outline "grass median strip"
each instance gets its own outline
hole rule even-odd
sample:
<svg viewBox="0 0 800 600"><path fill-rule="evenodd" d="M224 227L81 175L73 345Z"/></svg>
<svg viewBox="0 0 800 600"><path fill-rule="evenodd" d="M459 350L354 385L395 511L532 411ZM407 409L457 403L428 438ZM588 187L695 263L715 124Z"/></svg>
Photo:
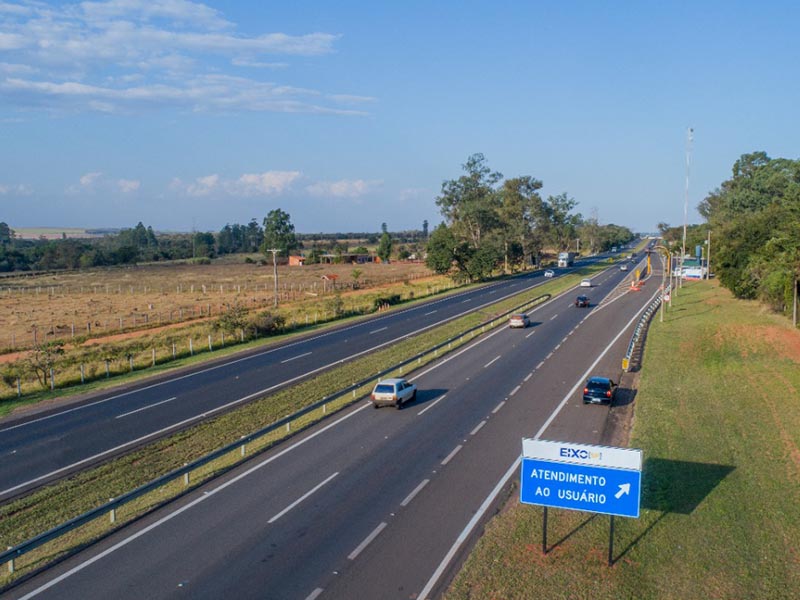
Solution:
<svg viewBox="0 0 800 600"><path fill-rule="evenodd" d="M449 600L483 599L572 598L615 599L796 598L800 583L800 561L797 550L800 528L800 337L784 319L764 312L757 304L736 300L715 282L685 283L661 324L654 318L647 337L630 446L644 450L641 519L615 519L615 566L607 567L609 517L551 509L548 528L549 553L541 554L542 508L519 504L515 490L508 509L492 521L445 597Z"/></svg>
<svg viewBox="0 0 800 600"><path fill-rule="evenodd" d="M13 546L141 485L253 432L325 397L333 395L349 383L367 378L391 365L417 355L421 348L430 348L522 303L547 293L557 294L573 286L583 273L563 277L470 314L304 381L113 460L0 507L0 545ZM69 549L82 545L126 521L138 516L186 490L185 482L180 480L163 487L119 509L107 519L99 519L19 559L15 566L16 576L42 565ZM269 447L287 436L287 431L281 428L253 443L191 473L190 486L197 485L251 455ZM291 424L292 433L370 393L371 383L327 405L325 413L320 410L305 415ZM467 343L475 336L467 335L452 343L452 349ZM447 350L420 359L419 366L435 360ZM0 575L0 586L12 578L6 571ZM505 325L505 320L497 320L496 325Z"/></svg>

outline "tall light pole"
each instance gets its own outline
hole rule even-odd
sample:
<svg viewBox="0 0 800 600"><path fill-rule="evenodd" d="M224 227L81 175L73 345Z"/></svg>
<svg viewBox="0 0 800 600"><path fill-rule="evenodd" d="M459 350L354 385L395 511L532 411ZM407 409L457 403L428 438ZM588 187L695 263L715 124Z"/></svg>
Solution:
<svg viewBox="0 0 800 600"><path fill-rule="evenodd" d="M684 273L683 269L684 265L684 259L686 252L687 223L688 219L688 196L690 172L690 166L693 136L693 128L689 127L687 131L686 154L686 169L685 186L684 209L684 218L682 244L682 251L680 261L680 274L678 286L682 287Z"/></svg>
<svg viewBox="0 0 800 600"><path fill-rule="evenodd" d="M278 307L278 277L277 268L276 255L279 249L266 249L273 254L273 264L274 286L274 307Z"/></svg>

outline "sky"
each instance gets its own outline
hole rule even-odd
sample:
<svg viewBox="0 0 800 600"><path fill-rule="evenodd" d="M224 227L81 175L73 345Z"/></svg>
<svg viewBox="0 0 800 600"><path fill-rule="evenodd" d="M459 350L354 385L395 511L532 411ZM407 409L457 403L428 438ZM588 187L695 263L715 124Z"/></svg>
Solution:
<svg viewBox="0 0 800 600"><path fill-rule="evenodd" d="M798 158L800 89L799 2L651 2L456 2L248 1L128 0L57 2L0 0L0 219L13 227L133 227L140 221L158 231L218 231L227 223L261 222L271 209L288 211L298 233L343 232L420 229L426 219L432 228L443 219L434 203L444 181L459 177L469 155L483 153L490 167L508 178L527 175L543 181L542 197L568 193L582 215L642 232L655 231L659 222L682 226L687 196L689 223L702 222L695 206L730 176L733 164L742 154L764 150L772 157Z"/></svg>

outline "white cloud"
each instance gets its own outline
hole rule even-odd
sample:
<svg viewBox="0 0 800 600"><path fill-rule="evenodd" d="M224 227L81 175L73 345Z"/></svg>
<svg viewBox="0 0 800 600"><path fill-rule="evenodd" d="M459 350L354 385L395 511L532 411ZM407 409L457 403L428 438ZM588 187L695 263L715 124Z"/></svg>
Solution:
<svg viewBox="0 0 800 600"><path fill-rule="evenodd" d="M289 190L292 183L302 175L299 171L268 171L258 174L244 174L235 179L223 179L217 174L196 178L194 182L186 183L178 178L173 179L169 187L173 191L190 196L199 197L216 193L234 196L268 196L280 194Z"/></svg>
<svg viewBox="0 0 800 600"><path fill-rule="evenodd" d="M124 193L128 193L136 191L140 188L141 182L138 180L134 180L120 179L117 181L117 185L120 191Z"/></svg>
<svg viewBox="0 0 800 600"><path fill-rule="evenodd" d="M7 195L28 196L32 194L32 189L28 185L24 184L0 184L0 195Z"/></svg>
<svg viewBox="0 0 800 600"><path fill-rule="evenodd" d="M93 111L108 112L135 112L145 109L172 107L191 110L231 112L237 110L326 113L358 115L364 112L339 108L338 103L352 104L366 101L367 97L325 93L252 78L230 77L219 70L218 58L228 59L232 65L274 70L287 68L289 63L269 60L276 55L313 57L332 53L339 35L321 32L294 35L278 32L249 35L237 32L234 24L225 19L220 11L204 4L185 0L111 0L107 2L90 1L60 5L33 3L24 6L0 2L0 51L4 51L6 62L0 64L0 71L17 77L0 81L0 97L25 109L36 107L59 112Z"/></svg>
<svg viewBox="0 0 800 600"><path fill-rule="evenodd" d="M291 185L301 174L299 171L269 171L259 174L244 174L234 183L229 188L233 194L239 193L248 196L259 195L274 195L279 194L287 190Z"/></svg>
<svg viewBox="0 0 800 600"><path fill-rule="evenodd" d="M92 172L82 175L79 180L81 185L85 188L89 188L93 187L97 180L101 177L102 173L100 172Z"/></svg>
<svg viewBox="0 0 800 600"><path fill-rule="evenodd" d="M361 179L355 180L344 180L325 182L317 182L306 187L306 191L312 195L322 197L355 198L363 196L367 194L383 184L381 180L369 181Z"/></svg>

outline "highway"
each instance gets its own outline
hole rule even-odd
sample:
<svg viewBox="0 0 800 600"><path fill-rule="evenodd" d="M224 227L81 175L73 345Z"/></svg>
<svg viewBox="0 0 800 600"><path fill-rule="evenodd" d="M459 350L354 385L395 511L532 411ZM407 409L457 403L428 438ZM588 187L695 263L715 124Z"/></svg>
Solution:
<svg viewBox="0 0 800 600"><path fill-rule="evenodd" d="M416 401L400 410L375 410L365 401L314 427L54 567L9 592L12 598L298 598L437 598L475 540L482 525L506 499L510 483L517 477L522 436L601 444L609 407L582 404L580 391L587 374L607 375L618 381L621 373L620 361L639 313L657 291L653 284L636 293L627 292L626 274L613 267L595 277L592 289L579 289L593 300L589 310L572 305L578 288L531 311L532 326L526 329L499 328L412 376L420 391Z"/></svg>
<svg viewBox="0 0 800 600"><path fill-rule="evenodd" d="M0 502L22 494L42 484L129 450L135 446L180 429L336 365L368 353L526 289L543 283L540 271L497 282L478 288L425 302L410 308L391 312L296 340L169 376L159 381L139 383L123 391L106 391L78 404L60 407L43 414L0 420Z"/></svg>

